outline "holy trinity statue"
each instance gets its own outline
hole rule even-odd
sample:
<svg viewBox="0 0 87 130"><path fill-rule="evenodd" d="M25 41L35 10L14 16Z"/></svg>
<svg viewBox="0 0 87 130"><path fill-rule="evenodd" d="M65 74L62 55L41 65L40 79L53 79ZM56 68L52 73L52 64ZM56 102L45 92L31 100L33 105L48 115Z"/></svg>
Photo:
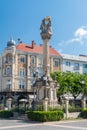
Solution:
<svg viewBox="0 0 87 130"><path fill-rule="evenodd" d="M51 18L50 16L47 17L42 20L42 22L40 28L42 32L40 33L43 34L48 34L52 35L52 31Z"/></svg>

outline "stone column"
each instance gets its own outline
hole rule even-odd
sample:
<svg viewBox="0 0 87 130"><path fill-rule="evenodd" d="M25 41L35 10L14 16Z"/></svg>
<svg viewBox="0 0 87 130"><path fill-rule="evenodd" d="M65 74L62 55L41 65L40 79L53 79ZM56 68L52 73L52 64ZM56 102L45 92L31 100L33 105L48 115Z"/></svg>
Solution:
<svg viewBox="0 0 87 130"><path fill-rule="evenodd" d="M46 111L48 110L48 98L45 98L43 101L43 110Z"/></svg>
<svg viewBox="0 0 87 130"><path fill-rule="evenodd" d="M65 102L65 108L66 118L70 117L69 116L68 105L69 107L69 99L66 99Z"/></svg>
<svg viewBox="0 0 87 130"><path fill-rule="evenodd" d="M32 107L31 102L32 104L32 100L30 99L29 99L29 106L30 110Z"/></svg>
<svg viewBox="0 0 87 130"><path fill-rule="evenodd" d="M12 99L10 97L8 100L8 110L11 110L12 106Z"/></svg>
<svg viewBox="0 0 87 130"><path fill-rule="evenodd" d="M47 75L48 77L50 74L49 75L50 65L49 59L50 59L49 53L50 55L49 51L50 52L49 48L51 36L52 36L52 31L51 18L50 16L47 17L42 20L42 23L40 27L41 31L41 37L43 40L43 73Z"/></svg>
<svg viewBox="0 0 87 130"><path fill-rule="evenodd" d="M86 108L86 99L84 97L82 100L82 107L83 109Z"/></svg>
<svg viewBox="0 0 87 130"><path fill-rule="evenodd" d="M50 63L51 68L51 72L53 72L53 57L51 57L50 61L51 65Z"/></svg>
<svg viewBox="0 0 87 130"><path fill-rule="evenodd" d="M47 76L49 76L50 65L49 62L50 64L49 59L49 39L44 39L43 42L43 63L44 71L43 69L44 73L47 72Z"/></svg>

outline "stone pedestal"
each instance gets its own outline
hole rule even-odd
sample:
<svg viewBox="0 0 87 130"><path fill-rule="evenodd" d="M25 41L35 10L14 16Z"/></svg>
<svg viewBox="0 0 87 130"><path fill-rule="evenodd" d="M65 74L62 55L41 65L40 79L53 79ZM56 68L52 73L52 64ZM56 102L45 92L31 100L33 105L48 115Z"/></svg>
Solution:
<svg viewBox="0 0 87 130"><path fill-rule="evenodd" d="M12 99L10 97L8 100L8 110L11 110L12 106Z"/></svg>
<svg viewBox="0 0 87 130"><path fill-rule="evenodd" d="M69 99L66 99L65 102L65 108L66 118L70 117L69 116L69 112L68 110L69 104Z"/></svg>
<svg viewBox="0 0 87 130"><path fill-rule="evenodd" d="M43 110L46 111L48 110L48 98L45 98L43 101Z"/></svg>
<svg viewBox="0 0 87 130"><path fill-rule="evenodd" d="M83 109L86 108L86 99L84 97L82 100L82 107Z"/></svg>
<svg viewBox="0 0 87 130"><path fill-rule="evenodd" d="M31 109L32 107L32 100L30 98L29 101L28 108Z"/></svg>

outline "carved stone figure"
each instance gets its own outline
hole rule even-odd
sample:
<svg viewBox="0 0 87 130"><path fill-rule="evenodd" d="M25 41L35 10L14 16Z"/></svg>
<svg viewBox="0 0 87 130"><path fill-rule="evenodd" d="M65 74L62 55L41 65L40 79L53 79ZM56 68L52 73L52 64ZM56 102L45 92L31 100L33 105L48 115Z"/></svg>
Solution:
<svg viewBox="0 0 87 130"><path fill-rule="evenodd" d="M42 31L41 34L43 34L43 33L52 35L52 31L51 18L49 16L45 18L42 20L42 23L40 27L41 31Z"/></svg>

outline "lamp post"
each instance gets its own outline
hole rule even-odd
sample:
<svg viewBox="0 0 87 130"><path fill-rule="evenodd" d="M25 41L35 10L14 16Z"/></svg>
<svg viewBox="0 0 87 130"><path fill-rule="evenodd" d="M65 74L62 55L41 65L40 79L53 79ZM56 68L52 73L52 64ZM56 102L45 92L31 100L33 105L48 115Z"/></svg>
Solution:
<svg viewBox="0 0 87 130"><path fill-rule="evenodd" d="M82 103L82 105L83 110L86 106L86 100L84 96L84 85L85 83L83 79L82 84L83 89L82 87L83 90L83 94Z"/></svg>

